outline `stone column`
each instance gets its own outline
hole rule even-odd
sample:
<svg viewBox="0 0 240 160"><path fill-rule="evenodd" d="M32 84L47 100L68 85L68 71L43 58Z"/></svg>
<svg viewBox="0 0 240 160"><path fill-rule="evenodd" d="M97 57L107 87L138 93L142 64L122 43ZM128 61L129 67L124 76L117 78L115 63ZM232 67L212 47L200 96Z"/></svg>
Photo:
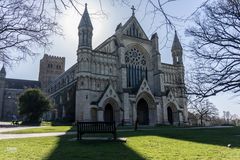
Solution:
<svg viewBox="0 0 240 160"><path fill-rule="evenodd" d="M160 124L162 123L162 109L160 105L160 103L156 103L157 115L157 123Z"/></svg>
<svg viewBox="0 0 240 160"><path fill-rule="evenodd" d="M102 109L98 109L97 114L97 120L100 121L104 121L104 116L103 118L104 114Z"/></svg>
<svg viewBox="0 0 240 160"><path fill-rule="evenodd" d="M62 109L62 118L65 118L66 117L65 106L63 104Z"/></svg>
<svg viewBox="0 0 240 160"><path fill-rule="evenodd" d="M179 120L180 124L183 124L183 112L180 111L179 114Z"/></svg>
<svg viewBox="0 0 240 160"><path fill-rule="evenodd" d="M124 115L124 122L126 123L130 123L130 116L129 118L130 114L129 110L131 106L130 107L129 98L129 94L128 93L124 93L123 96L123 101Z"/></svg>
<svg viewBox="0 0 240 160"><path fill-rule="evenodd" d="M134 126L136 119L137 121L137 107L135 102L133 102L132 105L133 113L133 117L132 122Z"/></svg>
<svg viewBox="0 0 240 160"><path fill-rule="evenodd" d="M167 111L167 107L169 107L164 104L166 103L163 103L163 118L164 122L162 123L169 125Z"/></svg>
<svg viewBox="0 0 240 160"><path fill-rule="evenodd" d="M157 116L156 118L157 114L157 110L155 109L158 109L154 106L153 105L150 109L149 107L149 125L155 125L156 123L156 122Z"/></svg>

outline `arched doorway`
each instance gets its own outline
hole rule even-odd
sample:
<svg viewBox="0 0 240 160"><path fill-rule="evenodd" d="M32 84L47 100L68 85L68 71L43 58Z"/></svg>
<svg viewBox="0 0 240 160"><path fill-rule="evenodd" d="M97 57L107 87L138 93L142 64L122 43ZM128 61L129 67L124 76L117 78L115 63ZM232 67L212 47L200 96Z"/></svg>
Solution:
<svg viewBox="0 0 240 160"><path fill-rule="evenodd" d="M137 118L140 125L148 125L149 123L149 111L147 102L143 99L140 99L137 104Z"/></svg>
<svg viewBox="0 0 240 160"><path fill-rule="evenodd" d="M114 121L114 114L112 105L108 103L105 107L104 114L104 121L106 122L110 122Z"/></svg>
<svg viewBox="0 0 240 160"><path fill-rule="evenodd" d="M171 124L173 124L173 113L171 107L168 107L167 110L168 118L168 122Z"/></svg>
<svg viewBox="0 0 240 160"><path fill-rule="evenodd" d="M178 125L180 121L179 120L179 111L177 109L176 105L172 103L170 103L166 106L168 106L167 109L168 122L172 125Z"/></svg>

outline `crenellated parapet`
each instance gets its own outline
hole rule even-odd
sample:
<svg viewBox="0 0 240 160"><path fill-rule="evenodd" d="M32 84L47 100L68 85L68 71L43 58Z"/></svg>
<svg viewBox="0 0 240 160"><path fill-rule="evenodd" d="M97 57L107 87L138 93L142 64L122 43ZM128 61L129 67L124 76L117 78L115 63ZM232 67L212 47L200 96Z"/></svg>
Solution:
<svg viewBox="0 0 240 160"><path fill-rule="evenodd" d="M52 55L44 54L43 58L40 61L39 78L39 80L41 84L41 88L45 91L46 91L47 86L61 74L65 71L65 57L54 56Z"/></svg>

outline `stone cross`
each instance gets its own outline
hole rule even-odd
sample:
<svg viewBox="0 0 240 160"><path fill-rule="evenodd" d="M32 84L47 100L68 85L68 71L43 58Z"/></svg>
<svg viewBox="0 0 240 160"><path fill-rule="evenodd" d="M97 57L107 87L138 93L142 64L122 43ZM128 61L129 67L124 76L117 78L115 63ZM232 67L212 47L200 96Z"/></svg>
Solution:
<svg viewBox="0 0 240 160"><path fill-rule="evenodd" d="M135 14L135 10L136 10L133 4L131 8L132 9L132 13L133 17Z"/></svg>

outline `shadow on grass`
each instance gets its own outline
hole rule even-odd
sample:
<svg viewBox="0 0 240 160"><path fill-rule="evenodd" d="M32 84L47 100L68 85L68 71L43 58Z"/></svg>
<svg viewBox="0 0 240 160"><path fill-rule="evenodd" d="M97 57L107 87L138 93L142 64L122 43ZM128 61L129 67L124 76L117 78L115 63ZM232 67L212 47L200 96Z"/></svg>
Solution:
<svg viewBox="0 0 240 160"><path fill-rule="evenodd" d="M128 142L126 143L121 142L88 140L76 141L76 135L69 136L63 136L59 137L59 141L54 150L47 158L47 160L51 160L68 159L75 160L79 159L84 160L113 160L111 159L126 160L128 159L133 160L144 160L145 158L141 155L129 147L127 146ZM140 140L146 136L155 136L173 139L193 142L212 145L225 146L230 143L233 147L236 146L240 147L240 140L238 135L240 135L240 127L231 128L211 129L194 129L172 128L168 128L165 127L161 128L153 128L155 129L147 128L143 129L135 132L130 128L124 131L118 130L118 137L126 137L130 139L134 137L142 136ZM75 129L70 129L69 132L71 132ZM144 139L141 145L145 146L144 145ZM104 134L105 138L109 134ZM110 133L108 137L113 137ZM94 134L90 136L95 136Z"/></svg>
<svg viewBox="0 0 240 160"><path fill-rule="evenodd" d="M144 160L144 158L140 155L128 147L125 142L120 142L104 140L85 140L77 141L76 139L76 135L70 135L72 136L67 135L69 136L60 136L59 139L58 143L56 147L52 153L45 159L50 160L57 160L62 159L77 160L81 159L82 160L110 160L114 159L123 160L129 159L134 160ZM89 135L85 135L88 136L97 136L112 137L112 134L93 134ZM75 130L74 126L67 132L71 132Z"/></svg>
<svg viewBox="0 0 240 160"><path fill-rule="evenodd" d="M230 144L235 147L240 147L240 127L224 128L206 128L202 129L180 128L175 128L160 127L153 129L139 129L138 131L134 132L119 132L119 136L131 137L142 136L156 136L174 139L199 143L214 145L222 146L226 146Z"/></svg>

